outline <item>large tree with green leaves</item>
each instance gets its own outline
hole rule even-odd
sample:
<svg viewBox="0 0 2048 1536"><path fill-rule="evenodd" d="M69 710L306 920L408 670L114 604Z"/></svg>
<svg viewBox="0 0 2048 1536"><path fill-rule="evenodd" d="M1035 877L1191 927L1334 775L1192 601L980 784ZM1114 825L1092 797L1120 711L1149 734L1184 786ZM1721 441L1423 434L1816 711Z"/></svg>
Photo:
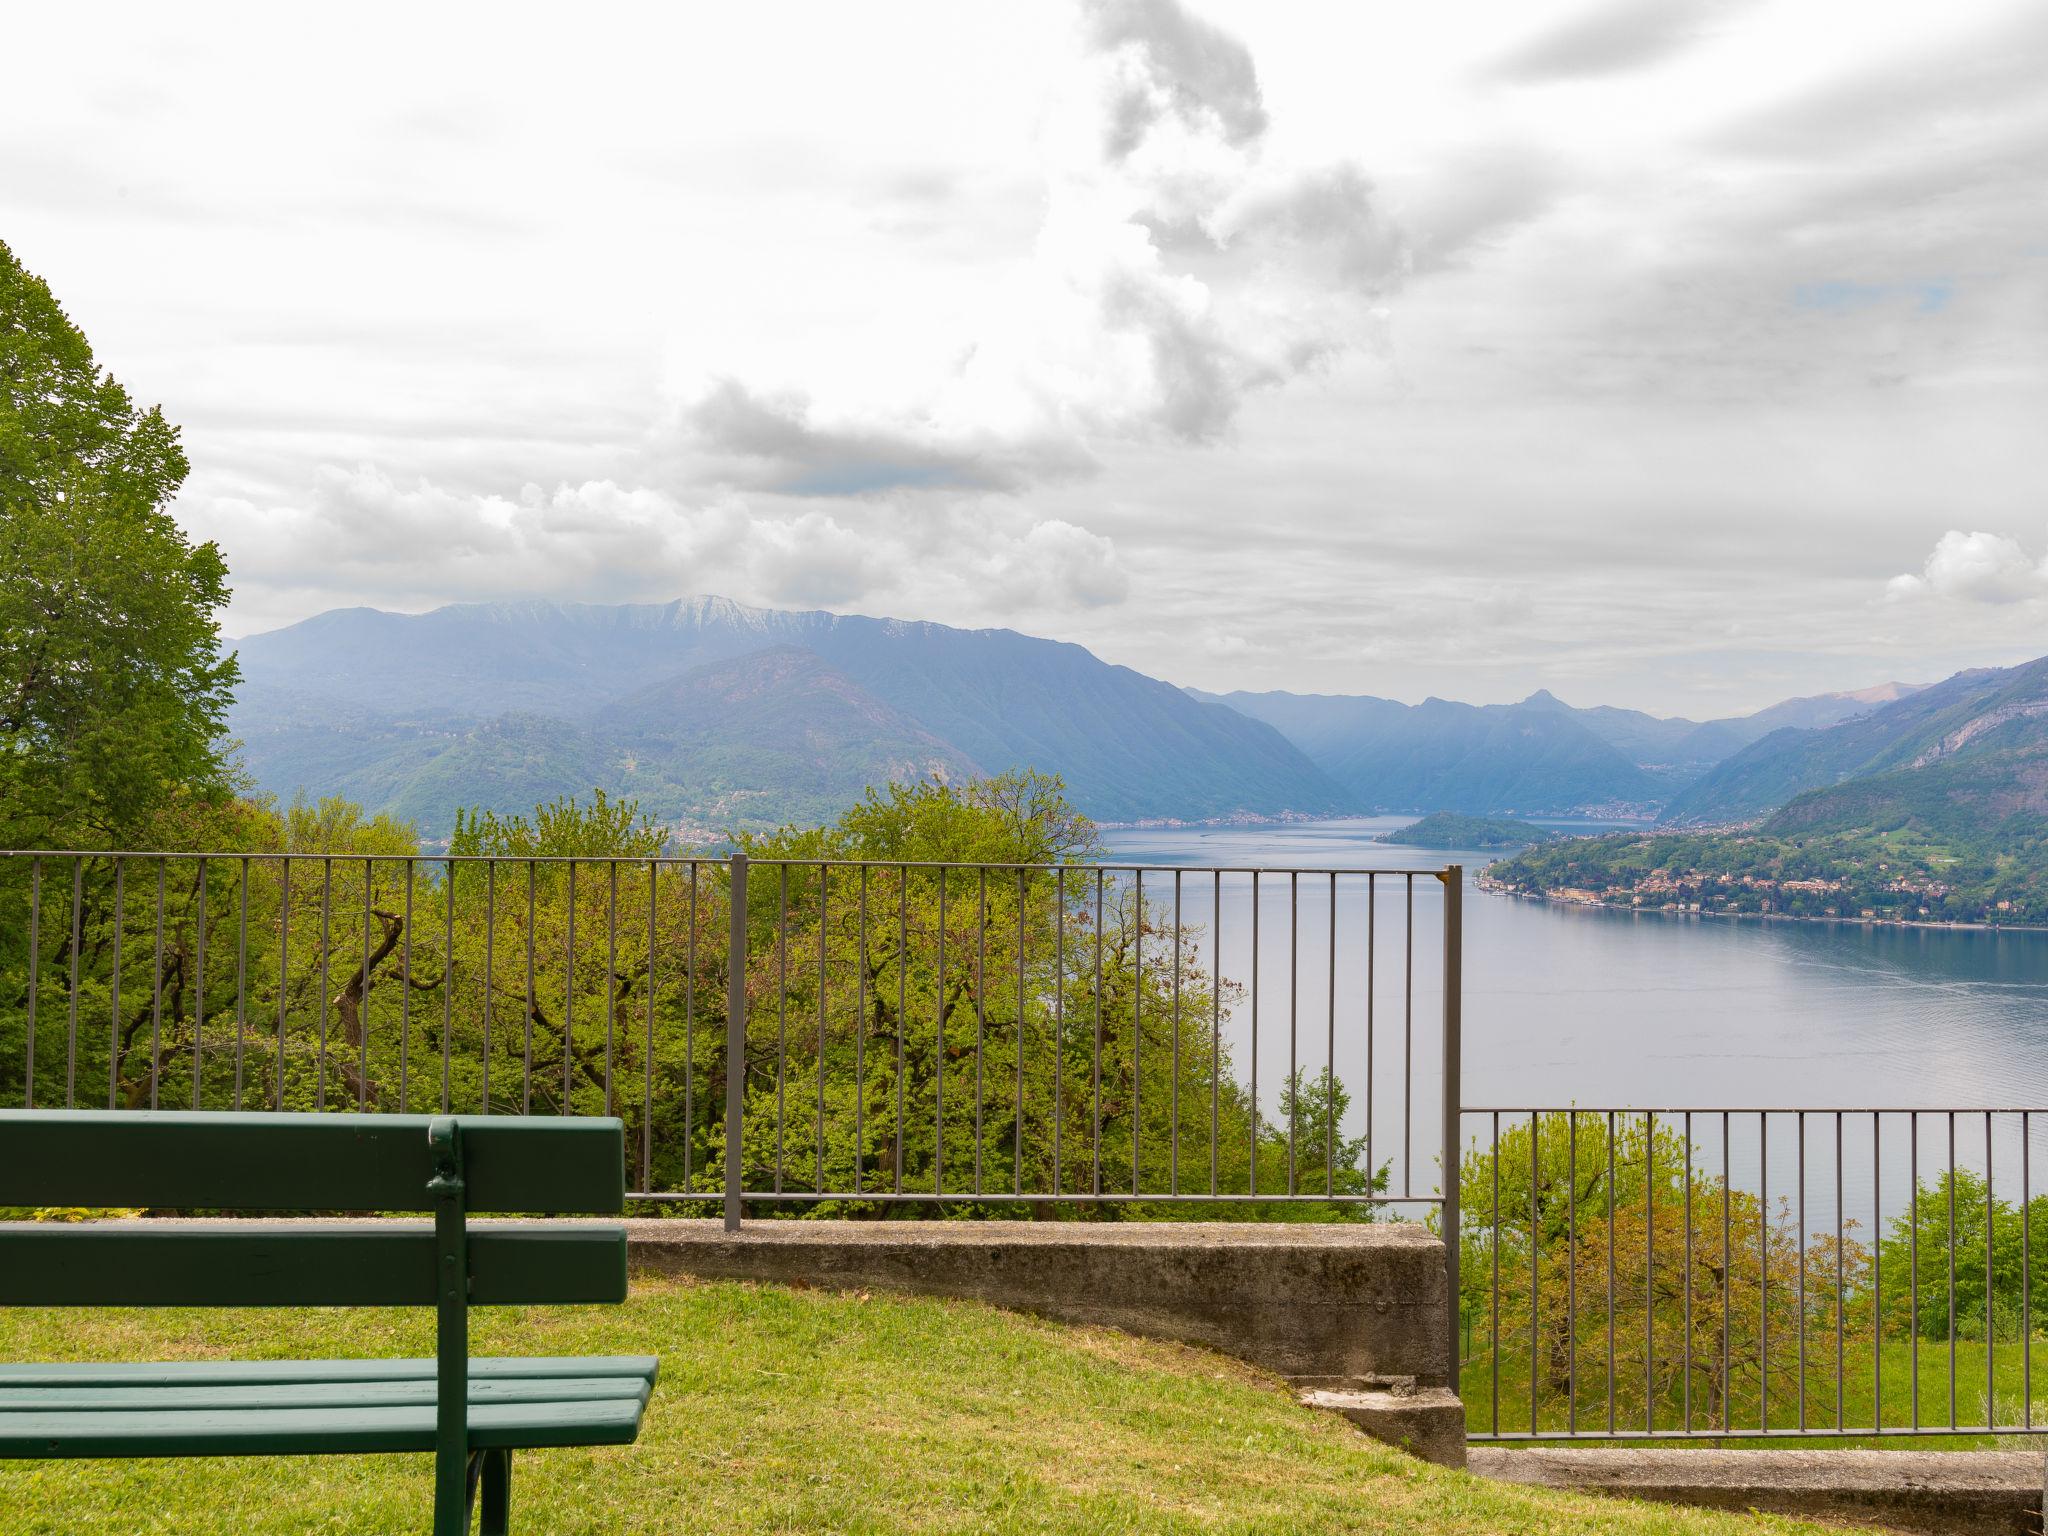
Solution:
<svg viewBox="0 0 2048 1536"><path fill-rule="evenodd" d="M165 833L164 818L179 801L221 799L232 785L222 722L237 674L234 659L220 654L217 614L228 595L226 567L215 544L190 542L168 509L189 468L175 430L156 408L140 409L95 360L90 346L41 281L0 242L0 680L0 846L158 846Z"/></svg>

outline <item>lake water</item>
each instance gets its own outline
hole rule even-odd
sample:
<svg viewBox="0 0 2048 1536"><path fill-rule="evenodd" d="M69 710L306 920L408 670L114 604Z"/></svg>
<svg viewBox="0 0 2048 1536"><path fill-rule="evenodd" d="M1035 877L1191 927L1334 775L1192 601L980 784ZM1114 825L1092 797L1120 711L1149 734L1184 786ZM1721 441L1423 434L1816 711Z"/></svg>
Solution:
<svg viewBox="0 0 2048 1536"><path fill-rule="evenodd" d="M1376 818L1241 828L1112 829L1105 836L1115 859L1168 867L1219 865L1403 871L1464 864L1464 1103L1469 1106L2017 1108L2048 1104L2048 934L1735 920L1554 905L1481 893L1468 883L1496 854L1412 849L1373 841L1411 818ZM1367 899L1360 876L1339 876L1333 951L1328 877L1260 879L1260 1097L1285 1078L1291 1041L1299 1065L1318 1071L1328 1057L1334 959L1338 1073L1348 1085L1361 1082ZM1437 880L1415 880L1413 1067L1402 1074L1406 882L1397 872L1374 881L1375 1118L1396 1127L1412 1094L1415 1186L1433 1184L1440 1090L1437 980L1441 903ZM1233 978L1250 979L1249 875L1225 876L1222 941L1200 940ZM1851 1198L1876 1166L1866 1116L1852 1122L1844 1161ZM1210 924L1213 881L1207 875L1182 878L1187 921ZM1757 1158L1759 1119L1737 1120L1735 1169ZM2017 1120L1996 1122L1994 1152L2005 1166L2018 1167ZM1959 1161L1982 1168L1983 1128L1981 1120L1963 1122ZM1249 1021L1242 1006L1226 1027L1242 1064L1249 1059ZM1774 1117L1769 1129L1772 1181L1794 1128ZM1904 1117L1882 1127L1885 1167L1905 1150ZM1920 1135L1945 1156L1946 1124L1923 1119ZM1815 1158L1832 1159L1832 1126L1815 1126ZM1147 894L1171 894L1172 876L1147 874ZM1719 1153L1719 1120L1698 1129ZM1485 1133L1485 1116L1472 1116L1466 1131ZM2036 1155L2048 1115L2033 1124Z"/></svg>

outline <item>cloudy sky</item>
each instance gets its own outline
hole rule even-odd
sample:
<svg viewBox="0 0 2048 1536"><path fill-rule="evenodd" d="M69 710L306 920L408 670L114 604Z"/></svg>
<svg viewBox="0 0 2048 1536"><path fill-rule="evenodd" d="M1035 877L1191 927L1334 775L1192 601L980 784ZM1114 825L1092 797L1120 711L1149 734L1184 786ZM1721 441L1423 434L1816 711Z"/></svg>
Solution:
<svg viewBox="0 0 2048 1536"><path fill-rule="evenodd" d="M0 238L48 281L119 378L182 425L194 465L178 514L226 550L237 589L229 630L248 634L346 603L405 609L504 597L653 601L687 593L1032 630L1186 684L1502 700L1533 690L1694 715L2048 652L2048 16L2040 0L1532 0L1395 8L1245 0L1104 0L1079 6L892 2L619 8L37 6L9 24L22 58L0 97Z"/></svg>

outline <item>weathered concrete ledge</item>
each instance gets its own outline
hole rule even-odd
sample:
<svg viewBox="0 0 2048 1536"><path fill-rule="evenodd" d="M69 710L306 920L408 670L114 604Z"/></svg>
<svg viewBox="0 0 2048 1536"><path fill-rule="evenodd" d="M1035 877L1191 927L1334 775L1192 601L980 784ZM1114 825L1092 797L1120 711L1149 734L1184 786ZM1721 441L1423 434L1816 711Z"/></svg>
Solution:
<svg viewBox="0 0 2048 1536"><path fill-rule="evenodd" d="M1446 1386L1447 1276L1441 1242L1418 1224L760 1221L729 1235L715 1219L630 1220L629 1245L634 1263L659 1273L950 1296L1217 1349L1287 1377L1299 1387Z"/></svg>
<svg viewBox="0 0 2048 1536"><path fill-rule="evenodd" d="M1472 1447L1467 1462L1473 1472L1500 1480L1716 1508L1785 1514L1940 1536L1950 1533L2040 1533L2044 1464L2041 1452L1951 1452L1827 1450L1589 1449L1487 1448Z"/></svg>
<svg viewBox="0 0 2048 1536"><path fill-rule="evenodd" d="M1325 1389L1305 1392L1300 1399L1304 1406L1338 1414L1369 1435L1432 1463L1459 1468L1467 1466L1466 1415L1461 1399L1447 1388L1419 1388L1340 1391Z"/></svg>

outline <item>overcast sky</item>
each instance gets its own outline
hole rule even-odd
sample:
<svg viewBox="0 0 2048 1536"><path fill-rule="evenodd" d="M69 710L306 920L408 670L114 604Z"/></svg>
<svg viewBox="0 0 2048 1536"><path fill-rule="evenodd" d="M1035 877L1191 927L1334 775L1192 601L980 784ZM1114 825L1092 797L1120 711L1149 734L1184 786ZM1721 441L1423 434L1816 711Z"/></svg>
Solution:
<svg viewBox="0 0 2048 1536"><path fill-rule="evenodd" d="M222 542L237 586L228 629L245 634L349 603L408 610L501 596L646 601L693 593L1046 633L1183 684L1499 700L1532 691L1694 715L2048 652L2048 15L2040 0L1534 0L1395 8L1247 0L1060 5L889 2L660 7L32 7L9 21L18 59L0 96L0 238L49 283L120 379L182 426L194 469L177 509L192 533Z"/></svg>

